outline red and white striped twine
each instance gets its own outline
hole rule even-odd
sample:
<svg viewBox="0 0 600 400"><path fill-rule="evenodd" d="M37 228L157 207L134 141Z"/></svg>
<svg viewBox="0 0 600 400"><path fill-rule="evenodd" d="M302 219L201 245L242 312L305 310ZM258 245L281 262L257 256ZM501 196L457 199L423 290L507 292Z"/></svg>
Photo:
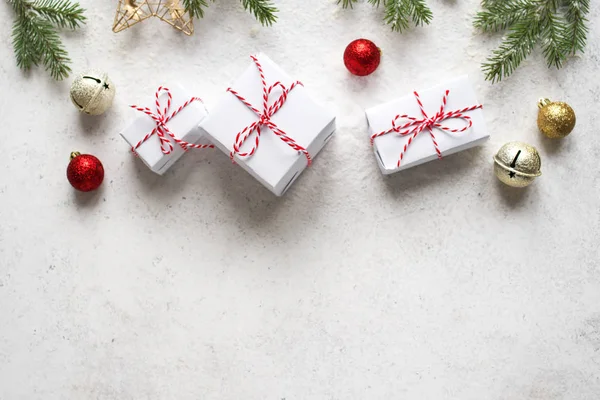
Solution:
<svg viewBox="0 0 600 400"><path fill-rule="evenodd" d="M400 154L397 167L400 167L402 161L405 153L412 142L424 129L428 130L438 156L441 160L442 156L432 128L437 128L449 133L461 133L472 127L472 121L470 116L463 114L467 112L482 108L482 105L476 105L448 112L444 112L450 91L446 90L442 100L442 103L438 111L433 117L429 117L425 111L419 95L416 91L414 93L423 117L420 119L406 115L396 115L392 122L392 127L388 130L373 134L370 139L371 146L377 137L396 132L402 136L410 135L408 142L404 146ZM463 119L468 125L460 129L453 129L441 124L441 122L448 119ZM401 119L410 121L401 125L397 125L397 121Z"/></svg>
<svg viewBox="0 0 600 400"><path fill-rule="evenodd" d="M251 56L259 72L263 89L263 110L262 112L251 104L250 102L233 89L229 87L228 91L235 96L258 116L259 120L247 126L237 133L230 156L232 162L236 154L240 157L251 157L256 151L260 143L261 127L266 126L287 145L293 149L303 154L307 160L308 166L312 164L312 159L307 150L290 137L274 123L271 119L287 101L288 94L295 88L303 84L297 80L288 88L280 82L276 82L270 86L267 86L265 75L261 64L255 56ZM242 151L241 149L245 142L255 131L256 134L253 146L248 151ZM275 88L280 88L282 92L279 98L269 107L269 97Z"/></svg>
<svg viewBox="0 0 600 400"><path fill-rule="evenodd" d="M171 107L172 99L172 94L168 88L160 86L155 93L155 101L156 113L152 112L148 107L140 107L132 104L130 107L147 115L156 122L156 127L139 141L136 145L132 147L132 152L136 153L136 150L153 135L156 134L160 140L162 154L169 155L174 149L171 139L186 151L190 148L201 149L214 147L213 145L203 144L195 144L184 141L176 137L168 128L167 123L190 104L194 101L203 102L199 97L193 97L187 101L169 115L169 111ZM167 104L162 108L159 98L162 92L167 93Z"/></svg>

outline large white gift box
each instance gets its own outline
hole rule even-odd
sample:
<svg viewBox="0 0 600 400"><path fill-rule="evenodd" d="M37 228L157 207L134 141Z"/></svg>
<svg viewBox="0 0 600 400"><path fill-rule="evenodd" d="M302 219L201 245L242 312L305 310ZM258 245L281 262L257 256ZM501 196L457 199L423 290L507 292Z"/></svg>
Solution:
<svg viewBox="0 0 600 400"><path fill-rule="evenodd" d="M282 196L316 155L318 154L335 131L335 115L314 102L302 84L294 80L263 53L252 57L252 62L239 78L235 81L218 105L200 125L210 141L277 196Z"/></svg>
<svg viewBox="0 0 600 400"><path fill-rule="evenodd" d="M389 174L425 163L438 158L462 151L481 144L489 138L484 119L483 112L467 76L466 75L427 90L415 92L387 103L365 110L369 126L369 132L377 162L383 174Z"/></svg>
<svg viewBox="0 0 600 400"><path fill-rule="evenodd" d="M121 132L121 136L128 142L132 149L147 166L154 172L160 175L164 174L189 148L204 148L211 147L199 127L200 122L208 115L206 108L200 99L190 95L179 83L169 86L161 86L148 106L130 106L135 109L138 116L130 125Z"/></svg>

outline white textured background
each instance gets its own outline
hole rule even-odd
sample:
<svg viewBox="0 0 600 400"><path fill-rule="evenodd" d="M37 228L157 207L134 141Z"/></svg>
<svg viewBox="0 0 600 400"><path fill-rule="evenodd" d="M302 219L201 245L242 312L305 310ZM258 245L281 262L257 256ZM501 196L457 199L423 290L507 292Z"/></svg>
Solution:
<svg viewBox="0 0 600 400"><path fill-rule="evenodd" d="M25 75L15 67L10 38L12 14L7 3L0 4L1 75L0 242L0 399L169 399L270 400L340 399L595 400L600 398L600 197L598 124L599 10L594 1L586 56L569 61L564 71L547 70L538 50L511 79L494 86L484 81L478 65L500 40L475 33L470 24L479 2L428 0L436 16L432 25L399 36L381 22L381 13L362 3L352 11L342 11L333 0L279 0L279 22L272 28L263 28L234 0L217 0L190 39L155 19L120 34L110 32L117 1L80 0L90 20L83 31L63 34L76 72L92 66L107 70L118 88L112 111L98 118L79 115L68 99L69 82L55 83L41 69ZM151 103L157 85L180 80L213 107L229 83L248 65L248 54L262 49L338 114L338 134L283 199L276 199L220 152L190 152L161 179L131 155L117 132L136 115L126 105ZM462 73L470 74L483 103L492 139L486 146L383 178L368 145L364 109L416 88L425 88ZM543 176L526 190L511 190L498 183L492 172L492 155L505 141L522 140L537 146L543 158ZM536 101L541 95L570 102L579 116L576 130L567 140L547 141L536 131ZM64 176L71 150L94 153L103 161L107 176L101 191L91 195L75 194ZM381 67L373 76L360 79L348 75L341 60L345 45L359 36L373 39L385 52Z"/></svg>

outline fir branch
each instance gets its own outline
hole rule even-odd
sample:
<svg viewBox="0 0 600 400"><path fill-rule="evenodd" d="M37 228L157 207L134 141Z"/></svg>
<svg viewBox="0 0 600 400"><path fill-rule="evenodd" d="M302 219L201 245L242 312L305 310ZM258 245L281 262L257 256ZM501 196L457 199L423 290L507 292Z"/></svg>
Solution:
<svg viewBox="0 0 600 400"><path fill-rule="evenodd" d="M508 28L524 18L532 11L533 5L525 1L503 2L505 1L494 2L488 0L488 3L484 2L481 4L488 4L487 8L483 11L477 14L474 21L474 26L484 32L497 32Z"/></svg>
<svg viewBox="0 0 600 400"><path fill-rule="evenodd" d="M433 15L431 11L428 7L424 0L405 0L410 14L415 25L416 26L428 24L432 21Z"/></svg>
<svg viewBox="0 0 600 400"><path fill-rule="evenodd" d="M270 26L276 22L277 18L276 14L278 10L273 4L270 0L241 0L243 5L244 9L251 12L260 23L266 26Z"/></svg>
<svg viewBox="0 0 600 400"><path fill-rule="evenodd" d="M391 26L391 30L401 32L409 28L409 21L408 19L409 13L404 0L384 0L385 12L384 21Z"/></svg>
<svg viewBox="0 0 600 400"><path fill-rule="evenodd" d="M272 0L241 0L244 9L251 12L263 25L269 26L276 22L278 9L273 5ZM204 9L209 6L208 0L183 0L184 9L189 12L191 17L204 18ZM343 0L346 1L357 1L355 0ZM213 2L216 0L210 0Z"/></svg>
<svg viewBox="0 0 600 400"><path fill-rule="evenodd" d="M402 32L410 27L410 20L416 26L427 24L431 22L433 15L425 0L368 0L369 3L375 7L383 6L385 10L384 22L389 25L393 31ZM353 8L353 4L358 0L338 0L336 4L341 4L343 8Z"/></svg>
<svg viewBox="0 0 600 400"><path fill-rule="evenodd" d="M353 4L357 2L357 0L337 0L337 4L339 4L341 3L343 8L353 8ZM370 1L372 0L368 0Z"/></svg>
<svg viewBox="0 0 600 400"><path fill-rule="evenodd" d="M77 3L72 4L69 0L7 0L12 7L16 15L16 19L12 30L13 46L17 63L22 70L27 70L42 63L52 77L58 80L66 78L71 71L69 66L70 60L57 32L57 28L65 28L76 29L85 22L84 11Z"/></svg>
<svg viewBox="0 0 600 400"><path fill-rule="evenodd" d="M191 17L204 18L204 8L208 8L208 3L204 0L183 0L184 8L189 12Z"/></svg>
<svg viewBox="0 0 600 400"><path fill-rule="evenodd" d="M27 10L27 3L21 0L7 0L8 4L10 4L12 7L15 13L19 16L24 14Z"/></svg>
<svg viewBox="0 0 600 400"><path fill-rule="evenodd" d="M541 45L543 54L549 67L561 68L564 62L568 56L584 50L588 29L586 16L589 11L589 0L482 0L483 11L479 12L474 21L474 26L484 32L495 32L508 29L509 33L500 45L482 66L488 80L496 82L512 74L538 43Z"/></svg>
<svg viewBox="0 0 600 400"><path fill-rule="evenodd" d="M561 68L566 56L560 49L564 48L565 30L564 22L556 15L556 4L549 2L547 8L543 11L540 19L541 27L541 32L540 37L543 54L547 62L548 67L554 66L557 68Z"/></svg>
<svg viewBox="0 0 600 400"><path fill-rule="evenodd" d="M486 74L486 79L491 80L493 83L500 80L504 77L510 75L531 52L534 46L536 39L540 32L540 28L539 24L531 24L526 19L518 22L514 25L504 41L498 49L493 51L492 55L488 60L488 62L483 64L483 70Z"/></svg>
<svg viewBox="0 0 600 400"><path fill-rule="evenodd" d="M84 11L78 3L71 3L70 0L39 0L32 4L31 5L31 9L41 16L45 18L59 28L68 28L73 30L81 26L87 20L83 14Z"/></svg>
<svg viewBox="0 0 600 400"><path fill-rule="evenodd" d="M30 21L30 26L31 32L34 38L34 47L40 49L45 49L40 55L46 70L49 71L52 77L57 80L61 80L67 77L71 71L69 66L70 60L66 51L60 40L56 30L50 21L44 20L38 17L33 17Z"/></svg>
<svg viewBox="0 0 600 400"><path fill-rule="evenodd" d="M568 40L562 51L573 56L578 52L583 52L586 45L586 38L588 31L586 15L589 13L589 0L564 0L567 10L565 15L567 22L565 31L565 35Z"/></svg>
<svg viewBox="0 0 600 400"><path fill-rule="evenodd" d="M13 25L12 31L13 45L18 68L28 71L33 66L39 64L40 58L40 53L36 52L36 46L33 35L31 33L31 29L29 26L31 20L23 16L19 16Z"/></svg>

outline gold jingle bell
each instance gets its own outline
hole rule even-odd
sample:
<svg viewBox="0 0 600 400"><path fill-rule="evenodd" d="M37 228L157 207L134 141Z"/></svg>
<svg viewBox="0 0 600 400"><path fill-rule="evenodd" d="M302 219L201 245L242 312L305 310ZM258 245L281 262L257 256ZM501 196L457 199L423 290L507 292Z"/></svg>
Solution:
<svg viewBox="0 0 600 400"><path fill-rule="evenodd" d="M541 175L541 161L539 153L534 147L522 142L510 142L503 145L494 157L494 172L498 179L504 183L512 187L523 187L527 186L533 182L535 178Z"/></svg>
<svg viewBox="0 0 600 400"><path fill-rule="evenodd" d="M115 94L115 86L109 78L107 74L92 70L77 76L73 82L70 91L70 98L79 111L92 115L99 115L103 113L111 107Z"/></svg>
<svg viewBox="0 0 600 400"><path fill-rule="evenodd" d="M576 118L574 110L566 103L562 102L552 102L551 100L544 98L546 99L540 99L538 103L539 111L537 121L539 130L548 138L555 139L563 138L570 134L574 128L576 123Z"/></svg>

